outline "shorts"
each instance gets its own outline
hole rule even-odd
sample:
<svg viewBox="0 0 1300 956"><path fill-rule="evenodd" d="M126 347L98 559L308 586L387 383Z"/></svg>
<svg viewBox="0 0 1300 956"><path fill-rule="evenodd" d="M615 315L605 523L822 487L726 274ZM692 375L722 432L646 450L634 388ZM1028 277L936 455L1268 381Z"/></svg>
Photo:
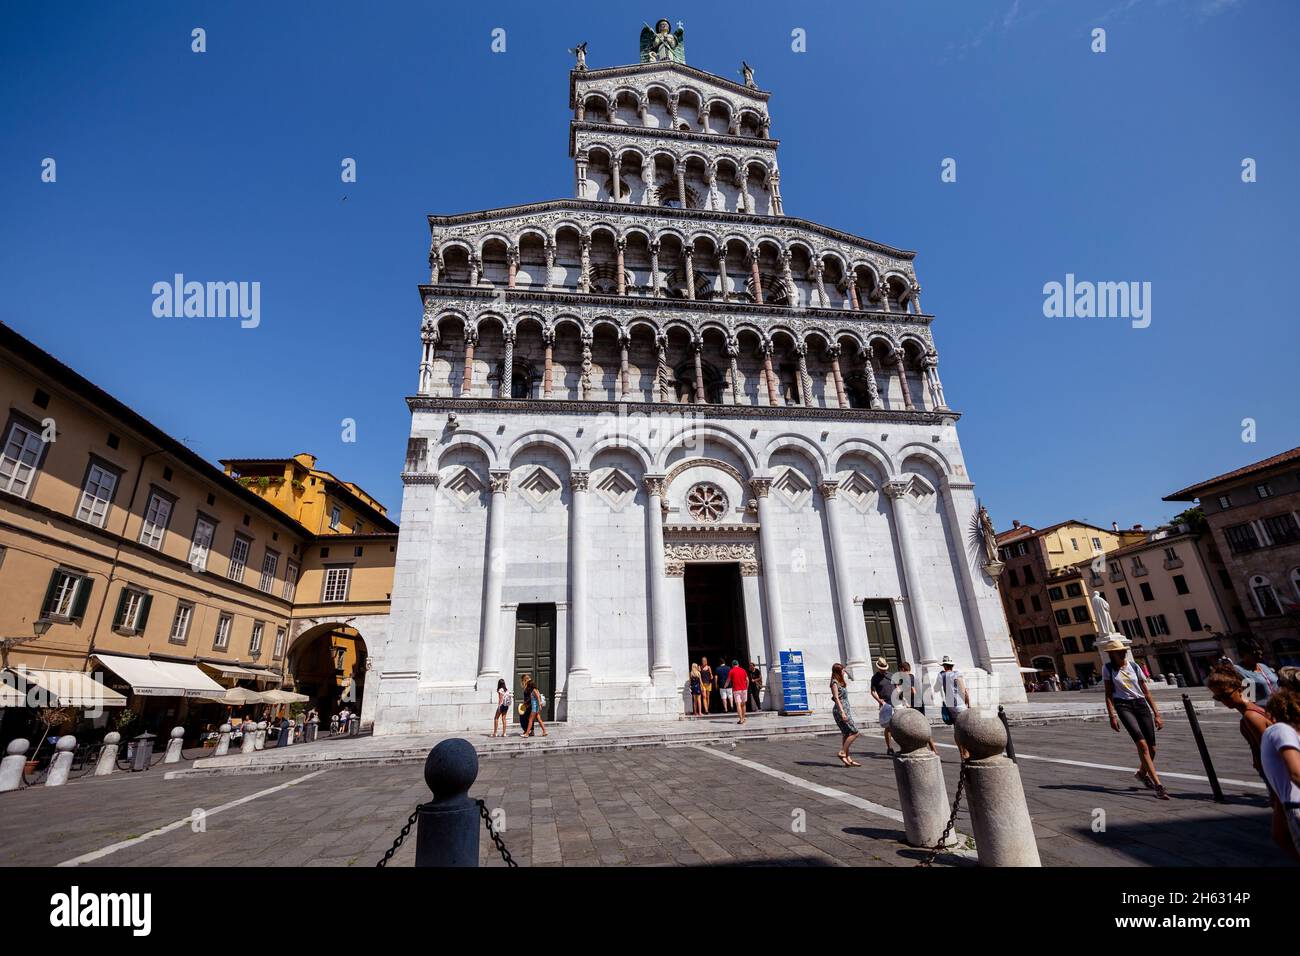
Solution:
<svg viewBox="0 0 1300 956"><path fill-rule="evenodd" d="M724 687L720 692L723 700L733 700L734 696L733 689Z"/></svg>
<svg viewBox="0 0 1300 956"><path fill-rule="evenodd" d="M704 696L709 696L712 691L713 685L709 683L704 683L702 686Z"/></svg>
<svg viewBox="0 0 1300 956"><path fill-rule="evenodd" d="M503 704L498 708L497 715L503 715L508 714L509 706Z"/></svg>
<svg viewBox="0 0 1300 956"><path fill-rule="evenodd" d="M888 728L894 711L892 704L885 704L881 706L879 713L879 723L881 727Z"/></svg>
<svg viewBox="0 0 1300 956"><path fill-rule="evenodd" d="M1145 741L1152 750L1156 747L1156 734L1153 711L1145 700L1133 700L1113 699L1113 703L1119 721L1128 732L1135 744Z"/></svg>

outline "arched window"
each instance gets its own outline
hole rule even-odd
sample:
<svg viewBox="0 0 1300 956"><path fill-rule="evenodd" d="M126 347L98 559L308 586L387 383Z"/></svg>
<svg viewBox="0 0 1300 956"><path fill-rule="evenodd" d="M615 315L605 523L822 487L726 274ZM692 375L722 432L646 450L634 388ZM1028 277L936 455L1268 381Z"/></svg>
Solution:
<svg viewBox="0 0 1300 956"><path fill-rule="evenodd" d="M696 404L695 385L695 369L693 360L679 366L674 372L677 398L678 402L684 404ZM708 404L722 404L725 382L719 370L706 360L702 365L704 384L705 399Z"/></svg>
<svg viewBox="0 0 1300 956"><path fill-rule="evenodd" d="M1268 579L1262 576L1257 575L1250 578L1250 587L1253 594L1258 612L1264 617L1279 616L1282 611L1276 592Z"/></svg>
<svg viewBox="0 0 1300 956"><path fill-rule="evenodd" d="M870 409L870 392L867 378L864 372L858 371L849 374L844 381L845 390L851 408Z"/></svg>
<svg viewBox="0 0 1300 956"><path fill-rule="evenodd" d="M516 399L524 399L531 398L533 393L533 386L536 379L535 371L529 363L522 361L515 361L512 376L510 397Z"/></svg>

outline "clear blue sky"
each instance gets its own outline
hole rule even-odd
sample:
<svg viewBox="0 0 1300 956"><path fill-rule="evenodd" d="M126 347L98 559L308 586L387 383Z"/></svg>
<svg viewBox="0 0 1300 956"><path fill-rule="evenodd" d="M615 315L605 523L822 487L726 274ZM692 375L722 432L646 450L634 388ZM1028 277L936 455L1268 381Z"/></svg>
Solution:
<svg viewBox="0 0 1300 956"><path fill-rule="evenodd" d="M570 195L566 48L587 39L591 67L634 62L641 20L685 18L689 63L728 76L747 58L772 96L773 135L780 138L786 212L919 252L917 269L936 334L948 402L965 414L960 430L973 477L998 526L1065 519L1153 523L1176 510L1159 499L1186 484L1296 445L1297 273L1300 6L1289 0L1113 0L1098 2L964 2L635 5L615 3L5 3L0 21L0 317L210 459L316 452L323 466L360 483L397 512L408 416L403 400L417 385L419 284L428 277L426 216ZM151 286L179 272L192 279L260 281L262 326L247 331L231 320L153 318ZM1044 318L1042 286L1069 273L1091 280L1152 282L1152 326L1139 330L1122 320ZM341 158L357 158L359 182L340 182ZM190 52L192 27L207 29L208 53ZM1258 160L1258 183L1241 183L1242 157ZM1258 444L1242 444L1240 420L1257 420ZM1090 30L1107 29L1107 53L1090 52ZM939 181L943 158L957 159L958 182ZM358 421L357 443L340 441L342 418ZM39 181L44 157L57 160L57 183ZM507 30L507 52L490 52L492 28ZM807 30L808 52L790 51L793 28Z"/></svg>

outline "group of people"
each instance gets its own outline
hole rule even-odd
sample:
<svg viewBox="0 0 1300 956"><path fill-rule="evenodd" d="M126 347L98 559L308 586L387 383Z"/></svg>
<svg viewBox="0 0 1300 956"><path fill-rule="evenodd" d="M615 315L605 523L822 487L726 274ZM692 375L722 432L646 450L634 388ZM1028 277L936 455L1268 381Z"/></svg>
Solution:
<svg viewBox="0 0 1300 956"><path fill-rule="evenodd" d="M925 713L923 689L919 699L917 683L908 662L901 662L897 679L891 675L888 661L881 656L875 660L870 686L871 697L878 707L877 722L883 728L887 754L894 754L890 724L896 708L909 707ZM854 718L847 692L847 681L851 678L842 662L832 666L830 685L832 701L832 716L842 735L842 745L837 757L845 767L862 766L851 755L850 748L861 732ZM951 657L945 655L941 660L942 671L938 676L938 689L942 696L941 713L946 723L951 723L959 712L969 707L969 692ZM932 739L929 744L931 751L936 751Z"/></svg>
<svg viewBox="0 0 1300 956"><path fill-rule="evenodd" d="M725 660L720 661L716 670L711 666L708 658L704 656L698 664L692 664L688 683L692 702L692 716L702 716L710 714L714 688L718 690L722 712L736 712L739 724L746 723L746 711L761 711L761 695L763 684L761 668L752 660L744 667L734 658L728 666Z"/></svg>
<svg viewBox="0 0 1300 956"><path fill-rule="evenodd" d="M521 730L519 737L534 737L534 727L540 728L542 737L549 736L541 714L548 701L529 673L523 673L521 677L522 691L517 714ZM510 710L514 704L514 696L504 679L499 679L496 691L497 701L491 736L495 737L499 726L501 738L507 736Z"/></svg>

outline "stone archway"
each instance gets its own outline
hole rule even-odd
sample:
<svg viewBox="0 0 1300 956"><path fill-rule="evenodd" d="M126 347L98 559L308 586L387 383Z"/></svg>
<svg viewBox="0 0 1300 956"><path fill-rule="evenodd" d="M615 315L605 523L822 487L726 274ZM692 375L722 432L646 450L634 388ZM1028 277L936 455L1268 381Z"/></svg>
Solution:
<svg viewBox="0 0 1300 956"><path fill-rule="evenodd" d="M288 651L286 662L286 675L293 684L289 689L312 698L304 707L317 709L323 725L328 723L329 717L345 707L353 713L360 713L364 702L366 677L370 664L370 649L363 634L351 622L326 622L304 629L297 637Z"/></svg>

